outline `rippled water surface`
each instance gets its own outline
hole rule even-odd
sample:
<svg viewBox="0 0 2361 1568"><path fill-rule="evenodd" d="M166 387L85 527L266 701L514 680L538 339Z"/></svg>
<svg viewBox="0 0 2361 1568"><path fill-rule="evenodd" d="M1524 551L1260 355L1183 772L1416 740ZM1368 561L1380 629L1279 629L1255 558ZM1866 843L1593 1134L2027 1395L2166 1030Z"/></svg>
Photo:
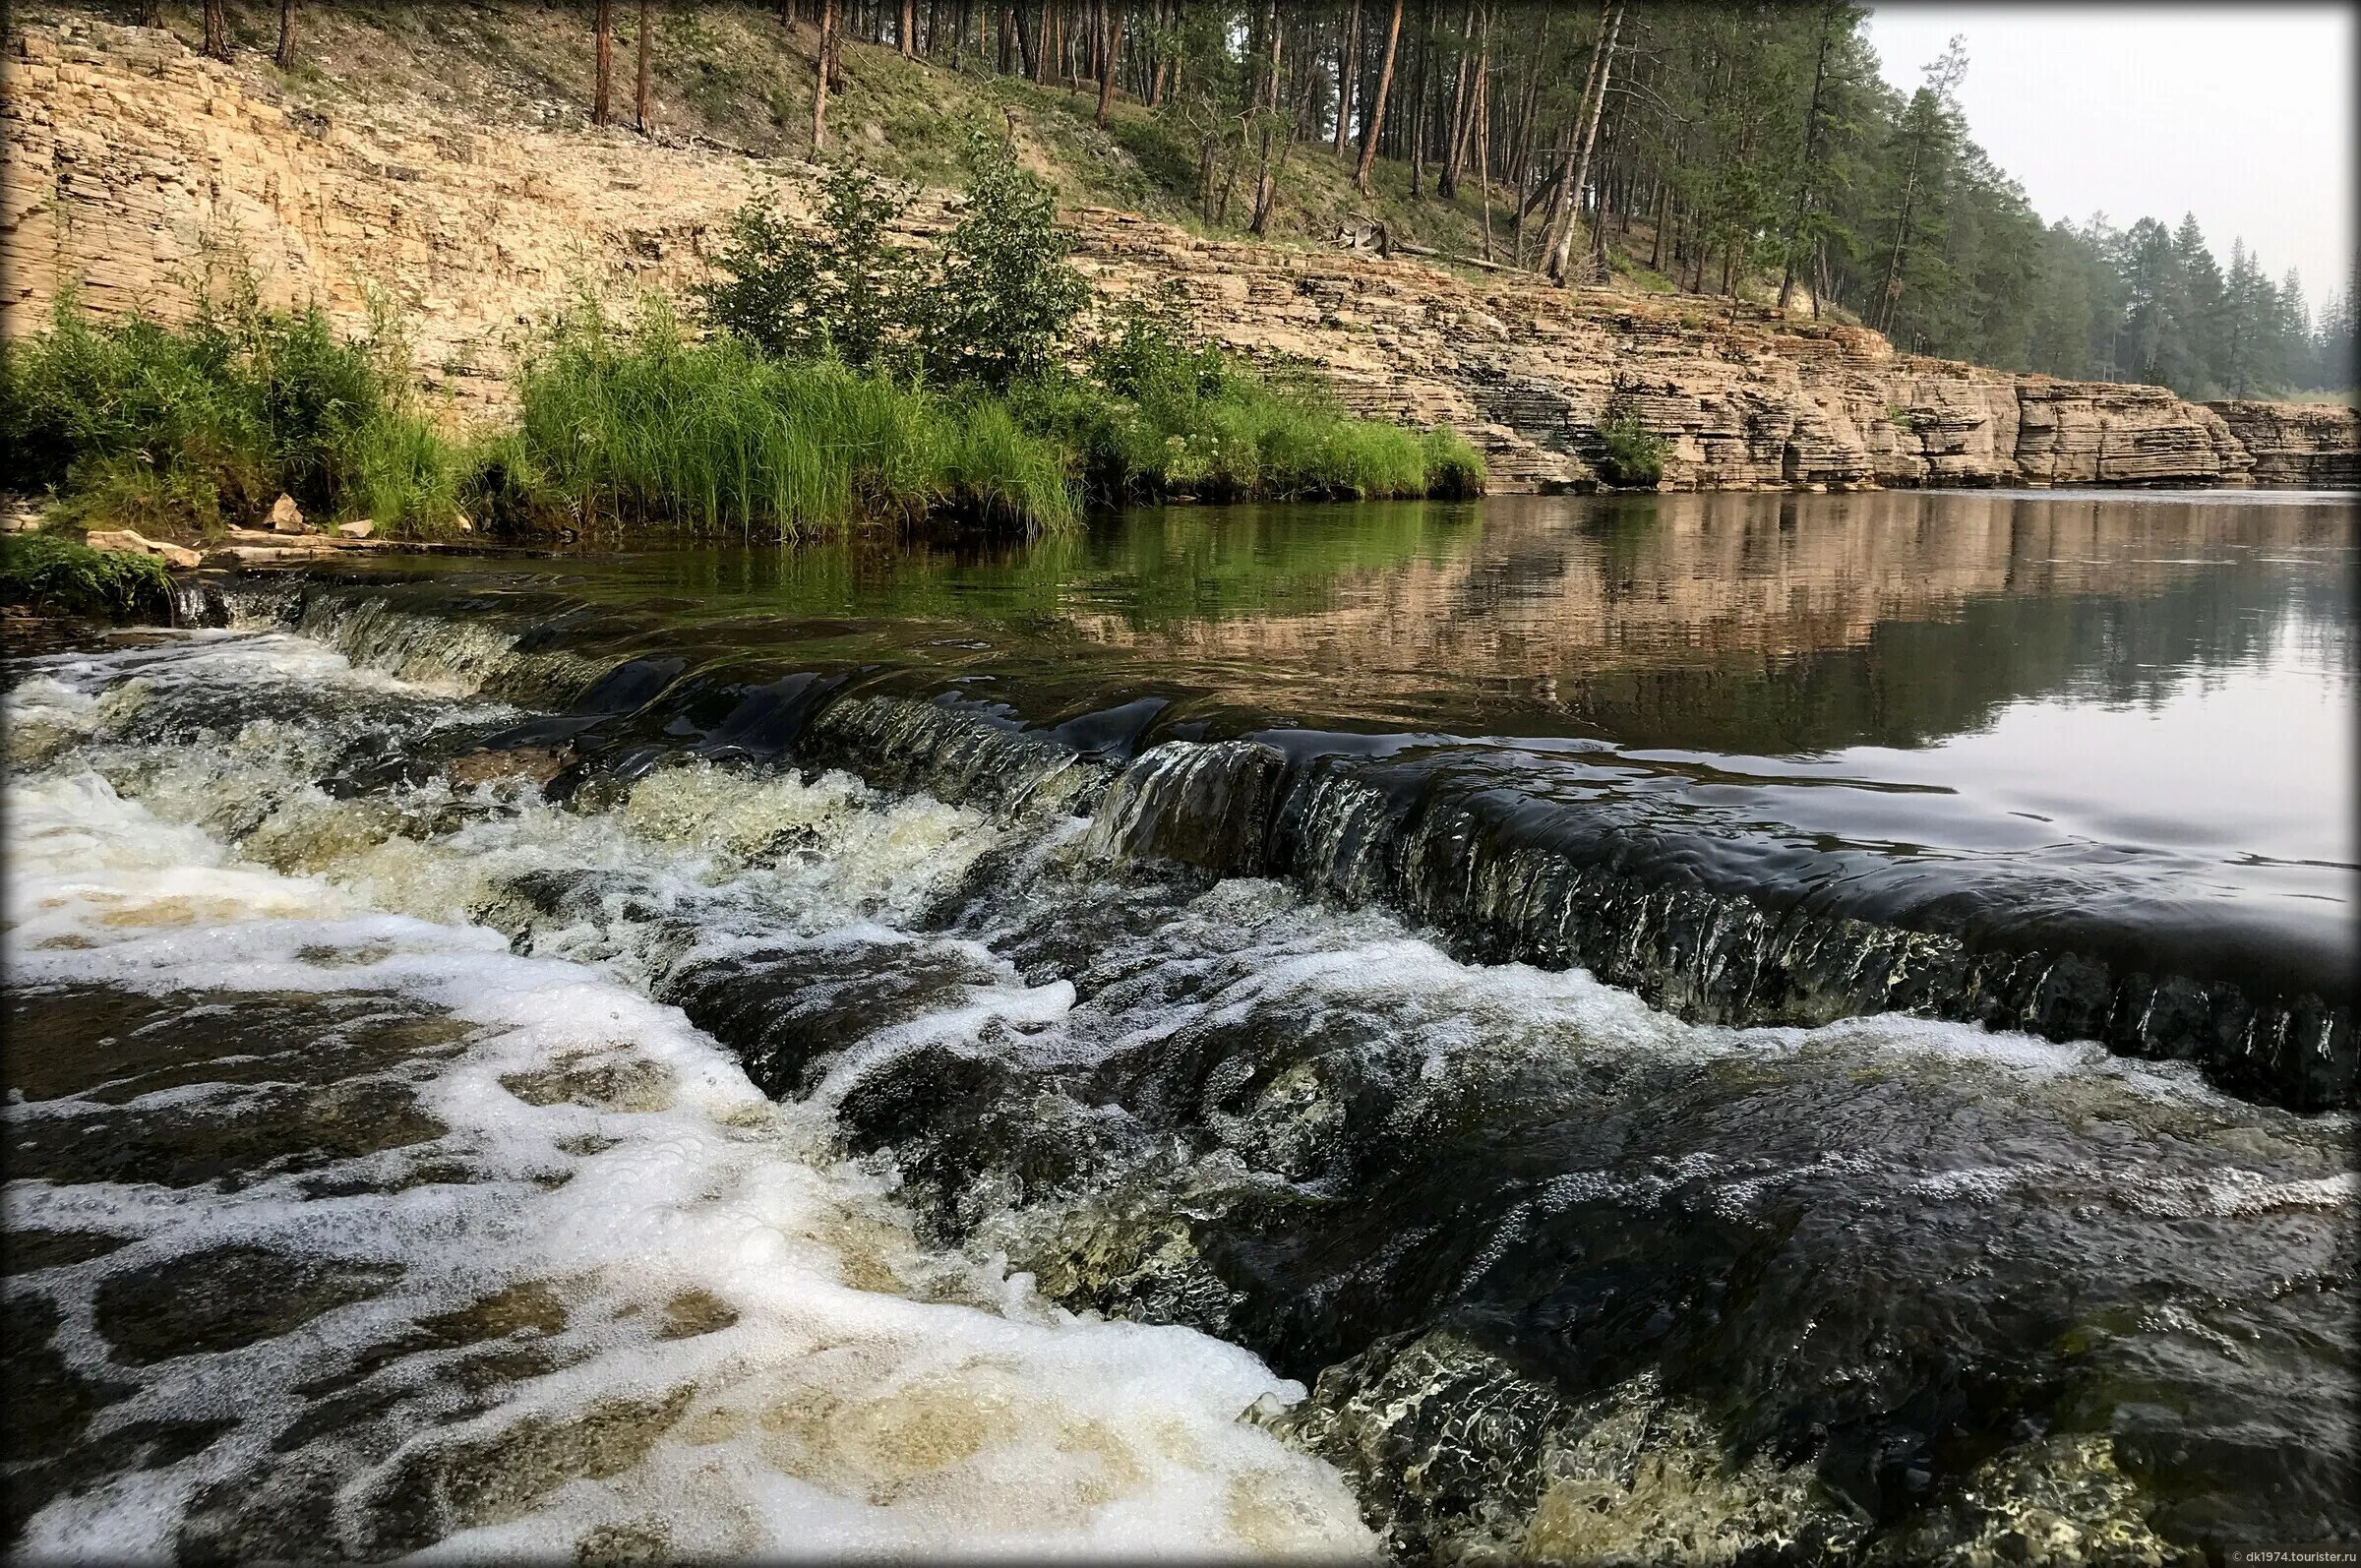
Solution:
<svg viewBox="0 0 2361 1568"><path fill-rule="evenodd" d="M662 551L548 560L391 559L364 572L223 582L230 625L14 663L8 702L8 1539L30 1554L632 1557L967 1551L1750 1561L2195 1561L2229 1544L2361 1534L2355 1486L2351 505L2324 497L1878 496L1141 513L1035 546Z"/></svg>

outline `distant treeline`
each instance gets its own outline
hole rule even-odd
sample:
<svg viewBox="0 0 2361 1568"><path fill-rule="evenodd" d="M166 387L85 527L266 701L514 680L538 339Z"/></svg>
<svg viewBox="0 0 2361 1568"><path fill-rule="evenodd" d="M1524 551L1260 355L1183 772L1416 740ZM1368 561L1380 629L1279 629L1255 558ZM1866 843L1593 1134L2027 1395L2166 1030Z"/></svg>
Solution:
<svg viewBox="0 0 2361 1568"><path fill-rule="evenodd" d="M1173 122L1196 146L1199 207L1258 232L1284 195L1289 149L1324 145L1354 160L1364 187L1374 159L1409 164L1412 196L1464 201L1472 183L1500 203L1500 259L1578 282L1621 266L1660 285L1724 296L1750 286L1787 307L1843 310L1911 350L2070 377L2155 382L2190 395L2239 395L2351 385L2352 294L2331 295L2315 319L2293 272L2275 283L2238 241L2224 270L2191 221L2044 226L2016 183L1970 140L1955 94L1968 63L1957 39L1907 97L1883 83L1858 5L1569 5L1501 0L784 0L789 19L929 59L1133 96ZM1216 202L1237 182L1252 199Z"/></svg>
<svg viewBox="0 0 2361 1568"><path fill-rule="evenodd" d="M810 53L800 93L814 153L828 151L844 43L853 40L970 75L1078 90L1103 127L1119 98L1145 106L1157 136L1146 173L1207 225L1264 233L1298 189L1346 169L1375 215L1451 214L1453 233L1481 233L1481 259L1579 283L1617 274L1642 287L1755 299L1863 322L1907 350L2072 377L2159 383L2194 396L2351 387L2353 290L2328 296L2314 315L2293 272L2277 280L2235 240L2225 269L2191 221L2044 225L2015 182L1969 138L1956 95L1969 62L1957 39L1907 95L1886 86L1866 33L1867 8L1841 0L1795 5L1665 4L1580 0L598 0L581 8L596 68L593 119L616 119L626 92L639 127L649 128L650 52L661 59L667 24L726 8L777 18ZM278 6L279 62L294 57L297 5ZM207 47L227 54L221 0L205 5Z"/></svg>

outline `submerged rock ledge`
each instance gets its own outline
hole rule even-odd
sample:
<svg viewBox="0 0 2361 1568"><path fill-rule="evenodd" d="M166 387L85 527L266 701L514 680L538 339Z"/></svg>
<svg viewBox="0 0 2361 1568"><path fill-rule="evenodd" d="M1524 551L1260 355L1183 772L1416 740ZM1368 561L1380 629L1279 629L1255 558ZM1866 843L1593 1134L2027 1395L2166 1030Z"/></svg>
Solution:
<svg viewBox="0 0 2361 1568"><path fill-rule="evenodd" d="M1694 835L1634 833L1609 814L1434 780L1413 760L1358 758L1307 730L1230 739L1175 739L1158 732L1155 703L1133 703L1045 729L1001 705L931 689L922 671L757 668L560 601L437 600L434 586L300 580L256 588L242 598L240 619L297 629L365 667L467 687L544 711L485 743L541 755L562 744L570 759L546 780L549 794L601 796L679 755L745 764L842 768L888 792L920 791L1004 818L1069 813L1090 817L1089 852L1111 861L1184 867L1210 876L1273 876L1342 905L1381 904L1440 933L1468 959L1583 969L1691 1022L1814 1025L1876 1012L1906 1012L2066 1041L2094 1040L2121 1056L2190 1062L2220 1089L2302 1112L2361 1105L2350 974L2319 972L2292 957L2276 970L2250 939L2207 970L2149 936L2096 916L2072 929L1945 912L1941 898L1889 907L1875 896L1810 899L1732 866L1705 875ZM407 755L386 759L395 772L442 764Z"/></svg>

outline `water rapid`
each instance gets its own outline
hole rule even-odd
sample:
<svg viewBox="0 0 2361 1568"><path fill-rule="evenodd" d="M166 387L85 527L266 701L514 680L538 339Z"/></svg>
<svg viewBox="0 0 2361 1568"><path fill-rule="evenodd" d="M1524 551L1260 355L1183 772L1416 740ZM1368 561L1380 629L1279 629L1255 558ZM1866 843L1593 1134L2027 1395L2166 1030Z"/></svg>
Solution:
<svg viewBox="0 0 2361 1568"><path fill-rule="evenodd" d="M452 603L422 614L382 588L293 584L230 597L238 624L19 662L8 697L10 1365L52 1416L13 1436L7 1529L24 1554L612 1557L971 1552L1682 1561L2194 1561L2227 1543L2356 1534L2351 1118L2272 1087L2351 1049L2349 1011L2254 999L2200 970L2177 992L2097 959L2081 979L1841 909L1769 914L1705 889L1687 902L1484 814L1501 797L1252 737L1152 736L1153 705L1046 725L848 664L715 666L663 629ZM2187 1017L2131 1055L2110 1019Z"/></svg>

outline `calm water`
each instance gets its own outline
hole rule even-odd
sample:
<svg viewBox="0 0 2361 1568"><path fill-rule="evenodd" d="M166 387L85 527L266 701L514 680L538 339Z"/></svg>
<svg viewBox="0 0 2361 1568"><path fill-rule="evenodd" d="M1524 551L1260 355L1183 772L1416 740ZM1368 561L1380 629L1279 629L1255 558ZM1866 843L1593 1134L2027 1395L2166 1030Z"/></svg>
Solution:
<svg viewBox="0 0 2361 1568"><path fill-rule="evenodd" d="M2227 1544L2357 1535L2353 1278L2354 509L2333 497L1974 494L1170 511L1109 518L1083 538L986 548L688 549L548 560L419 559L223 584L232 625L17 663L9 699L9 1372L46 1418L12 1422L7 1534L19 1549L107 1555L1144 1552L1727 1560L2195 1560Z"/></svg>

